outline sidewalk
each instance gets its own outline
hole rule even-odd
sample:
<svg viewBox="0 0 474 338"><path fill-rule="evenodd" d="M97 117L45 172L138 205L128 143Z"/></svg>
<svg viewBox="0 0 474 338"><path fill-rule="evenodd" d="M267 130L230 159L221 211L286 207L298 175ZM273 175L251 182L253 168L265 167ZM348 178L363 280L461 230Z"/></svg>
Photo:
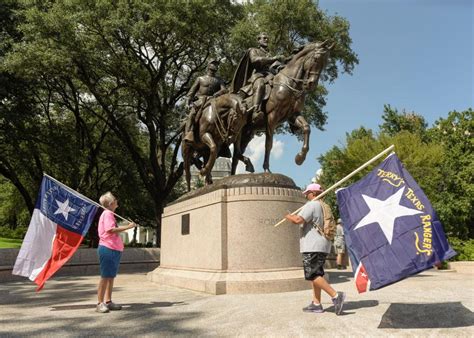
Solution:
<svg viewBox="0 0 474 338"><path fill-rule="evenodd" d="M47 282L44 290L37 294L33 283L27 280L0 284L0 336L110 336L244 336L253 337L272 336L277 337L314 336L365 336L474 337L474 275L468 271L446 272L430 270L380 290L358 295L352 281L352 273L348 271L329 270L331 281L336 289L347 292L347 299L344 315L336 316L329 298L323 294L323 305L327 311L322 314L304 313L300 310L311 300L310 290L284 293L249 295L224 295L216 296L159 285L147 281L145 274L120 274L116 280L114 291L114 301L124 305L124 310L105 314L95 314L97 276L77 277L59 277Z"/></svg>

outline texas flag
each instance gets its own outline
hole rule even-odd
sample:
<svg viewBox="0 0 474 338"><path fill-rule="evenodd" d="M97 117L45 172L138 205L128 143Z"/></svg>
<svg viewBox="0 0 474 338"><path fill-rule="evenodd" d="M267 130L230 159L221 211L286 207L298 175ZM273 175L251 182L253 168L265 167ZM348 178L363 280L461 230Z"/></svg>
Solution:
<svg viewBox="0 0 474 338"><path fill-rule="evenodd" d="M449 245L441 223L428 198L405 168L394 152L384 161L365 177L348 187L337 191L337 197L341 218L343 223L346 243L353 268L356 286L359 292L378 289L430 268L437 263L452 257L457 254Z"/></svg>
<svg viewBox="0 0 474 338"><path fill-rule="evenodd" d="M93 220L98 207L73 190L48 177L44 176L28 230L24 239L13 269L13 274L27 277L38 285L37 291L42 289L46 281L68 261L73 255L86 235Z"/></svg>

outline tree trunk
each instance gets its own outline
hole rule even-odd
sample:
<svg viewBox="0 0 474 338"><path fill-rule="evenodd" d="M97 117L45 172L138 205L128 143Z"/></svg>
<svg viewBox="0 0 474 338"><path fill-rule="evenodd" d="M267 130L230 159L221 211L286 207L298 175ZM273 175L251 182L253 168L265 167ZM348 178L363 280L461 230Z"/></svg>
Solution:
<svg viewBox="0 0 474 338"><path fill-rule="evenodd" d="M164 208L163 203L164 205L164 201L157 201L155 209L155 213L156 225L154 228L155 232L153 242L153 246L156 247L160 248L161 246L161 234L162 216Z"/></svg>

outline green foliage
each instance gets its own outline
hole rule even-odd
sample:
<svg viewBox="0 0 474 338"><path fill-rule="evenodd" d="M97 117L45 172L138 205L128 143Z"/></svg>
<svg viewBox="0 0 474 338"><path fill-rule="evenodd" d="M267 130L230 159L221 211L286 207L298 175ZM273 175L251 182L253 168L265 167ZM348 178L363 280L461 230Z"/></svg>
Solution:
<svg viewBox="0 0 474 338"><path fill-rule="evenodd" d="M183 109L182 101L192 82L205 68L210 57L223 60L222 72L229 82L236 64L246 48L255 45L256 33L266 29L274 38L272 48L274 52L289 54L295 45L311 40L332 39L336 44L324 78L333 82L341 71L351 73L358 58L350 48L349 25L343 18L327 16L310 0L288 1L258 1L241 4L228 1L160 1L148 0L126 1L57 1L7 0L0 10L0 165L0 173L14 185L19 194L0 191L0 202L17 200L20 195L26 206L19 210L32 212L43 171L95 200L107 190L113 191L121 200L119 212L133 218L142 225L154 226L158 234L164 206L184 191L180 179L184 168L178 157L180 141L179 131ZM306 117L311 124L321 129L326 120L322 110L327 90L321 85L310 97ZM24 223L12 219L11 204L0 211L0 221L17 226Z"/></svg>
<svg viewBox="0 0 474 338"><path fill-rule="evenodd" d="M442 177L437 182L438 186L434 206L448 231L455 236L463 239L474 238L474 146L474 140L472 136L474 128L474 111L471 109L461 112L451 111L446 119L442 118L435 122L434 127L428 130L429 137L443 148L445 156L443 162L440 167Z"/></svg>
<svg viewBox="0 0 474 338"><path fill-rule="evenodd" d="M14 229L18 227L27 227L30 220L30 215L20 194L16 187L0 176L0 228L7 228ZM1 236L5 238L10 236ZM14 239L18 237L10 237Z"/></svg>
<svg viewBox="0 0 474 338"><path fill-rule="evenodd" d="M20 226L14 229L4 226L0 226L0 237L12 239L23 239L26 233L28 228L25 226Z"/></svg>
<svg viewBox="0 0 474 338"><path fill-rule="evenodd" d="M346 145L342 147L334 147L319 158L323 173L320 178L320 183L324 186L329 186L338 181L390 145L395 144L395 151L407 169L423 190L436 210L448 236L454 236L465 239L474 237L472 226L474 222L473 212L474 190L474 174L473 141L470 133L473 129L473 113L471 109L461 113L451 112L447 119L440 119L432 129L426 129L424 120L421 116L414 114L410 115L410 120L419 122L413 126L406 124L407 115L385 106L383 131L378 134L364 128L357 129L346 135ZM349 185L363 177L379 163L375 163L354 176L344 185ZM335 196L331 194L327 199L333 207L337 209Z"/></svg>
<svg viewBox="0 0 474 338"><path fill-rule="evenodd" d="M391 136L393 136L402 131L406 131L423 136L426 130L427 124L422 116L417 114L413 112L408 113L404 111L400 113L389 105L384 105L384 113L382 116L384 123L380 127L381 132L385 133Z"/></svg>
<svg viewBox="0 0 474 338"><path fill-rule="evenodd" d="M474 239L464 240L454 237L450 237L449 242L452 247L452 248L459 254L450 260L459 261L474 261Z"/></svg>

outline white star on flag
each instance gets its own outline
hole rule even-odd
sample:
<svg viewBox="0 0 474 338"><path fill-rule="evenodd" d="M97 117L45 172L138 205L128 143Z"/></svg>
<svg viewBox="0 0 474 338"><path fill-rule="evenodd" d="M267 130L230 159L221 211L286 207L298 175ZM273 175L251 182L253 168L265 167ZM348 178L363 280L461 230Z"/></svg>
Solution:
<svg viewBox="0 0 474 338"><path fill-rule="evenodd" d="M56 214L62 214L66 221L68 218L68 216L69 212L76 211L76 210L69 206L69 200L67 199L66 201L62 202L56 200L56 204L57 203L59 208L53 213Z"/></svg>
<svg viewBox="0 0 474 338"><path fill-rule="evenodd" d="M406 216L418 214L422 213L422 211L408 208L399 204L405 189L404 186L394 194L390 196L384 201L364 195L362 195L363 198L370 210L368 214L364 217L361 220L354 229L355 230L372 223L378 223L390 245L392 243L394 223L396 218Z"/></svg>

